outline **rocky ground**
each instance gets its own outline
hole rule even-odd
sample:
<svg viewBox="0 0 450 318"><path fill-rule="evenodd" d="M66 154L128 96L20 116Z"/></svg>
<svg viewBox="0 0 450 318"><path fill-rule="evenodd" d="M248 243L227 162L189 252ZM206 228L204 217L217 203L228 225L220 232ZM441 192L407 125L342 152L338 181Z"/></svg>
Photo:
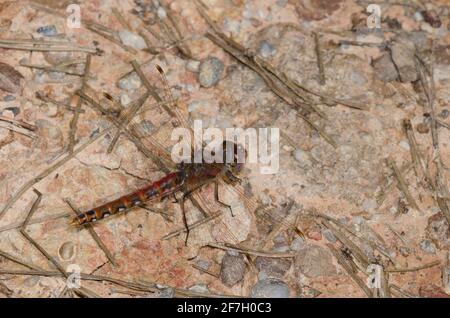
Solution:
<svg viewBox="0 0 450 318"><path fill-rule="evenodd" d="M0 297L168 297L233 295L259 297L449 297L450 199L449 187L450 147L450 6L443 1L380 2L381 22L374 29L366 8L371 2L359 1L247 0L104 1L96 0L80 1L81 28L72 28L65 9L73 0L1 1L0 7ZM193 227L186 247L180 205L171 199L109 218L88 229L68 225L75 209L87 209L138 188L165 175L160 165L143 152L135 138L159 157L174 144L169 135L182 118L188 123L201 118L204 127L275 127L280 129L279 170L276 174L261 174L258 164L246 164L241 185L220 184L220 198L231 205L235 217L214 201L213 187L207 186L187 204L187 220ZM165 101L168 97L156 65L163 68L180 117L172 116L150 96L128 126L131 135L122 134L111 152L107 152L117 130L116 125L148 90L143 75ZM81 271L81 289L67 289L67 280ZM103 116L87 98L79 97L80 91L104 107Z"/></svg>

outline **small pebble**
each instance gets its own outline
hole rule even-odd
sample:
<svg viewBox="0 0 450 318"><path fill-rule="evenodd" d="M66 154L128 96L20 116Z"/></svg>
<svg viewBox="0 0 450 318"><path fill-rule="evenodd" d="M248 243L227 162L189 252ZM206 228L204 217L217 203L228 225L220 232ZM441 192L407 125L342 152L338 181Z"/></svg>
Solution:
<svg viewBox="0 0 450 318"><path fill-rule="evenodd" d="M186 69L189 71L194 73L198 73L200 69L200 62L195 60L189 60L186 64Z"/></svg>
<svg viewBox="0 0 450 318"><path fill-rule="evenodd" d="M315 230L311 230L307 232L307 236L308 238L316 241L320 241L322 238L321 232Z"/></svg>
<svg viewBox="0 0 450 318"><path fill-rule="evenodd" d="M243 279L245 272L245 266L246 268L245 262L243 256L239 254L237 255L230 255L230 253L226 253L222 260L221 272L220 274L222 282L226 285L230 287L234 286L237 283Z"/></svg>
<svg viewBox="0 0 450 318"><path fill-rule="evenodd" d="M425 252L430 254L434 254L436 251L436 247L434 243L427 239L420 241L420 248Z"/></svg>
<svg viewBox="0 0 450 318"><path fill-rule="evenodd" d="M15 117L14 112L13 112L10 110L5 109L1 111L1 115L8 118L12 118L11 119Z"/></svg>
<svg viewBox="0 0 450 318"><path fill-rule="evenodd" d="M335 243L337 240L333 233L328 229L323 229L322 231L322 235L330 242L333 243Z"/></svg>
<svg viewBox="0 0 450 318"><path fill-rule="evenodd" d="M416 126L417 131L422 134L426 134L429 133L430 130L428 125L424 123L421 123Z"/></svg>
<svg viewBox="0 0 450 318"><path fill-rule="evenodd" d="M411 252L410 248L402 246L402 247L399 248L399 251L402 256L405 257L409 256Z"/></svg>
<svg viewBox="0 0 450 318"><path fill-rule="evenodd" d="M51 103L47 103L45 109L45 114L50 117L55 117L58 113L58 108L55 104Z"/></svg>
<svg viewBox="0 0 450 318"><path fill-rule="evenodd" d="M202 86L207 88L215 85L219 81L224 70L224 65L221 60L215 57L209 57L200 64L199 81Z"/></svg>
<svg viewBox="0 0 450 318"><path fill-rule="evenodd" d="M449 117L450 111L446 109L443 109L439 115L437 115L443 119L445 119Z"/></svg>
<svg viewBox="0 0 450 318"><path fill-rule="evenodd" d="M194 292L208 294L209 292L209 291L206 285L202 284L198 284L189 288L189 290Z"/></svg>
<svg viewBox="0 0 450 318"><path fill-rule="evenodd" d="M198 266L203 269L206 270L208 270L210 266L211 265L209 261L203 260L198 260L197 262L197 266Z"/></svg>
<svg viewBox="0 0 450 318"><path fill-rule="evenodd" d="M377 201L373 199L366 199L363 201L362 208L365 211L370 211L375 210L378 206Z"/></svg>
<svg viewBox="0 0 450 318"><path fill-rule="evenodd" d="M38 28L37 31L37 33L39 33L45 36L49 37L56 36L57 34L57 30L55 26L53 25L46 25L48 26L43 26Z"/></svg>
<svg viewBox="0 0 450 318"><path fill-rule="evenodd" d="M297 149L293 151L293 155L295 159L295 160L299 162L301 167L304 168L311 166L311 162L308 153L300 149Z"/></svg>
<svg viewBox="0 0 450 318"><path fill-rule="evenodd" d="M131 101L130 97L126 94L122 94L120 97L120 101L123 106L125 106L129 105Z"/></svg>
<svg viewBox="0 0 450 318"><path fill-rule="evenodd" d="M7 102L12 101L13 101L17 98L13 95L6 95L3 99L3 101Z"/></svg>
<svg viewBox="0 0 450 318"><path fill-rule="evenodd" d="M64 80L66 75L62 72L51 71L47 73L52 80L58 81L60 82Z"/></svg>
<svg viewBox="0 0 450 318"><path fill-rule="evenodd" d="M8 107L3 110L7 111L12 112L13 116L14 117L18 115L19 113L20 115L20 108L16 107Z"/></svg>
<svg viewBox="0 0 450 318"><path fill-rule="evenodd" d="M167 16L167 14L165 10L163 9L165 8L159 7L157 10L157 14L160 19L165 19Z"/></svg>
<svg viewBox="0 0 450 318"><path fill-rule="evenodd" d="M410 147L408 141L404 140L400 142L399 145L402 148L408 151L410 150Z"/></svg>
<svg viewBox="0 0 450 318"><path fill-rule="evenodd" d="M398 75L396 68L391 58L390 54L386 53L380 57L372 62L372 66L374 67L375 73L376 78L384 82L388 82L393 81L397 79Z"/></svg>
<svg viewBox="0 0 450 318"><path fill-rule="evenodd" d="M258 298L289 298L289 288L287 284L280 280L274 279L270 279L265 279L257 282L253 287L251 293L251 297Z"/></svg>
<svg viewBox="0 0 450 318"><path fill-rule="evenodd" d="M134 48L139 50L147 48L147 46L145 40L140 36L136 34L126 30L124 30L119 32L119 37L123 44Z"/></svg>
<svg viewBox="0 0 450 318"><path fill-rule="evenodd" d="M304 245L304 240L302 238L298 237L292 241L290 245L290 249L294 251L299 251Z"/></svg>
<svg viewBox="0 0 450 318"><path fill-rule="evenodd" d="M423 16L420 11L418 11L414 13L414 19L419 22L424 20Z"/></svg>
<svg viewBox="0 0 450 318"><path fill-rule="evenodd" d="M280 278L290 269L292 262L290 259L284 258L275 258L261 257L257 257L255 261L255 265L258 270L265 273L269 277ZM259 277L259 281L265 278Z"/></svg>
<svg viewBox="0 0 450 318"><path fill-rule="evenodd" d="M123 90L130 91L132 91L138 89L141 85L142 84L139 77L136 73L137 72L132 72L132 73L120 79L118 83L118 87Z"/></svg>
<svg viewBox="0 0 450 318"><path fill-rule="evenodd" d="M265 40L264 40L260 42L259 47L259 52L262 57L267 58L271 57L272 56L276 53L276 49L269 41Z"/></svg>
<svg viewBox="0 0 450 318"><path fill-rule="evenodd" d="M238 35L240 31L241 27L241 23L239 21L230 19L229 18L225 18L224 23L224 31L229 34L231 33L233 35Z"/></svg>
<svg viewBox="0 0 450 318"><path fill-rule="evenodd" d="M288 1L289 0L277 0L276 3L276 5L283 8L287 5Z"/></svg>

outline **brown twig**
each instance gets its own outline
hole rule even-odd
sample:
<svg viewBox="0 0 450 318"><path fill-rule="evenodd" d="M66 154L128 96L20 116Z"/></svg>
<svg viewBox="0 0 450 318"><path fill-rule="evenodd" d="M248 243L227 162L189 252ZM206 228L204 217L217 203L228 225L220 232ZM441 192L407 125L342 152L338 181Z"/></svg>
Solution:
<svg viewBox="0 0 450 318"><path fill-rule="evenodd" d="M358 276L354 273L353 268L348 262L342 254L337 250L336 250L332 244L327 244L328 247L338 262L344 269L349 275L366 294L367 296L371 298L372 296L372 291L368 288L363 280Z"/></svg>
<svg viewBox="0 0 450 318"><path fill-rule="evenodd" d="M389 287L389 289L392 289L399 293L402 297L413 298L418 298L418 296L415 296L407 292L398 286L393 284L390 284Z"/></svg>
<svg viewBox="0 0 450 318"><path fill-rule="evenodd" d="M221 276L217 273L214 273L195 264L192 264L191 266L196 269L200 271L201 272L208 274L216 278L218 278Z"/></svg>
<svg viewBox="0 0 450 318"><path fill-rule="evenodd" d="M411 155L413 162L415 173L419 179L421 171L429 186L434 190L434 185L433 185L431 177L426 168L419 150L417 144L417 143L412 126L411 122L408 118L403 121L403 127L406 134L409 142Z"/></svg>
<svg viewBox="0 0 450 318"><path fill-rule="evenodd" d="M416 210L421 211L415 201L409 190L406 182L397 166L392 158L388 158L387 161L390 167L391 167L398 182L398 186L399 188L403 193L411 206L412 207Z"/></svg>
<svg viewBox="0 0 450 318"><path fill-rule="evenodd" d="M85 113L85 110L83 109L77 109L77 108L67 104L57 101L54 99L44 94L43 92L37 91L35 95L38 99L44 102L49 102L55 104L55 105L66 109L72 111L76 111L81 113Z"/></svg>
<svg viewBox="0 0 450 318"><path fill-rule="evenodd" d="M95 23L91 21L85 21L84 24L87 29L103 37L113 43L119 46L128 52L133 54L137 54L137 50L131 47L124 44L118 39L116 38L117 36L117 32L109 29L104 26L97 23Z"/></svg>
<svg viewBox="0 0 450 318"><path fill-rule="evenodd" d="M76 72L72 70L66 68L53 66L41 65L32 64L21 62L20 61L20 66L25 67L43 70L47 72L55 72L64 73L68 75L79 76L83 76L83 73Z"/></svg>
<svg viewBox="0 0 450 318"><path fill-rule="evenodd" d="M0 39L0 48L9 49L21 50L34 51L39 51L70 52L75 52L96 53L96 49L74 45L68 42L60 43L62 42L39 41L23 39Z"/></svg>
<svg viewBox="0 0 450 318"><path fill-rule="evenodd" d="M34 131L36 130L36 127L30 124L0 115L0 127L3 128L13 131L26 136L34 139L38 137Z"/></svg>
<svg viewBox="0 0 450 318"><path fill-rule="evenodd" d="M4 257L4 258L8 259L13 262L21 265L33 270L40 270L42 269L32 264L26 263L28 262L23 261L16 257L10 254L0 250L0 256Z"/></svg>
<svg viewBox="0 0 450 318"><path fill-rule="evenodd" d="M63 212L55 215L46 216L42 217L37 217L29 221L29 224L36 224L41 223L45 221L58 219L61 218L67 217L71 214L67 212ZM10 224L0 227L0 233L14 229L20 228L23 224L23 222L15 222Z"/></svg>
<svg viewBox="0 0 450 318"><path fill-rule="evenodd" d="M137 102L134 103L130 108L128 112L124 116L121 123L121 127L118 128L116 132L111 141L110 145L108 146L107 153L111 153L113 150L121 134L123 128L125 128L141 108L149 97L149 93L148 92L139 98Z"/></svg>
<svg viewBox="0 0 450 318"><path fill-rule="evenodd" d="M248 255L259 256L271 258L294 258L296 254L292 253L270 252L266 251L254 250L235 246L230 244L224 243L208 243L208 246L224 250L228 250L237 252Z"/></svg>
<svg viewBox="0 0 450 318"><path fill-rule="evenodd" d="M132 29L128 22L126 20L116 7L113 7L111 8L112 12L116 18L122 26L124 28L131 31Z"/></svg>
<svg viewBox="0 0 450 318"><path fill-rule="evenodd" d="M313 33L315 45L315 49L317 60L318 67L319 71L319 84L321 85L325 85L325 77L323 61L321 51L318 33L314 32Z"/></svg>
<svg viewBox="0 0 450 318"><path fill-rule="evenodd" d="M442 263L438 260L437 260L421 266L420 266L408 268L397 268L387 269L386 271L390 273L405 272L410 272L417 271L430 268L436 266L440 265Z"/></svg>
<svg viewBox="0 0 450 318"><path fill-rule="evenodd" d="M348 248L359 262L361 264L362 268L366 269L369 265L375 262L375 260L369 258L358 246L345 236L343 232L342 232L326 220L321 221L327 229L328 228L344 246Z"/></svg>
<svg viewBox="0 0 450 318"><path fill-rule="evenodd" d="M75 145L76 140L75 139L76 137L77 125L79 117L79 111L81 108L82 102L82 98L78 97L77 103L75 107L77 111L75 111L74 115L70 123L70 128L69 141L68 148L67 148L69 153L72 153ZM89 75L91 64L91 56L89 53L86 57L86 61L85 66L84 73L80 90L83 91L85 90L87 82Z"/></svg>

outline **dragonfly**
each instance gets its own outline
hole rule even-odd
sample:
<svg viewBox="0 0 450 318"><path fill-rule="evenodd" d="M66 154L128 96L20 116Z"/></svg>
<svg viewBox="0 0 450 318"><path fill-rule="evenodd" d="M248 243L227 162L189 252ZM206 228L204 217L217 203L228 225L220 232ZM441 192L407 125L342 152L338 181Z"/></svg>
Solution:
<svg viewBox="0 0 450 318"><path fill-rule="evenodd" d="M183 162L176 164L174 169L158 180L120 197L96 207L81 212L70 221L72 225L80 226L106 219L110 216L124 212L135 207L143 207L150 203L168 198L173 196L180 205L186 234L185 243L187 245L190 229L187 222L185 203L188 198L203 187L209 184L214 184L214 200L221 206L228 209L233 217L232 206L219 199L219 179L223 180L227 184L233 185L243 181L237 176L242 172L244 163L239 154L246 156L246 151L243 146L233 141L225 140L222 144L222 161L209 163L204 162L198 163L194 162L195 152L189 162ZM164 86L165 101L153 93L157 102L164 102L165 110L175 117L179 124L190 130L190 127L177 107L165 74L160 66L156 65ZM162 162L168 162L168 152L164 153L164 148L154 140L151 144L158 149L149 149L164 156ZM125 120L130 119L132 114L137 108L135 103L128 114L124 116ZM176 193L182 193L181 199L176 199ZM145 84L144 74L139 74ZM154 90L154 87L149 87L147 82L147 89ZM111 100L113 99L108 93L107 98Z"/></svg>

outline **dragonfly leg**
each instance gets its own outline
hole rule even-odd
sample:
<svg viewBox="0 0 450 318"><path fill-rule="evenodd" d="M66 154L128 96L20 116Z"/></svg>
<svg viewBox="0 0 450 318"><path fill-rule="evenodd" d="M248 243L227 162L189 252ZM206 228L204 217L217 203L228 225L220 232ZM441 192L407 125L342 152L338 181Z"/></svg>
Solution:
<svg viewBox="0 0 450 318"><path fill-rule="evenodd" d="M217 180L215 180L214 183L214 191L215 201L219 203L220 205L229 209L232 217L234 217L234 215L231 206L223 202L219 199L219 184Z"/></svg>
<svg viewBox="0 0 450 318"><path fill-rule="evenodd" d="M173 203L179 203L180 202L179 199L178 200L175 194L175 193L172 194L174 200Z"/></svg>
<svg viewBox="0 0 450 318"><path fill-rule="evenodd" d="M206 210L205 212L205 210L193 196L189 196L191 197L189 198L195 207L202 213L204 217L208 217L208 214Z"/></svg>
<svg viewBox="0 0 450 318"><path fill-rule="evenodd" d="M241 183L242 181L242 180L234 175L230 170L226 170L225 174L228 179L232 182L236 182Z"/></svg>
<svg viewBox="0 0 450 318"><path fill-rule="evenodd" d="M186 231L185 246L187 246L188 239L190 230L188 225L187 222L185 207L185 202L186 198L190 193L183 195L180 202L180 205L182 212L184 227L185 225Z"/></svg>
<svg viewBox="0 0 450 318"><path fill-rule="evenodd" d="M190 231L187 221L186 215L185 204L186 198L190 198L192 200L191 194L196 190L202 186L199 186L195 188L191 190L190 190L184 194L183 195L181 198L180 205L182 211L183 221L184 224L186 229L186 233L185 246L187 246L188 239Z"/></svg>

